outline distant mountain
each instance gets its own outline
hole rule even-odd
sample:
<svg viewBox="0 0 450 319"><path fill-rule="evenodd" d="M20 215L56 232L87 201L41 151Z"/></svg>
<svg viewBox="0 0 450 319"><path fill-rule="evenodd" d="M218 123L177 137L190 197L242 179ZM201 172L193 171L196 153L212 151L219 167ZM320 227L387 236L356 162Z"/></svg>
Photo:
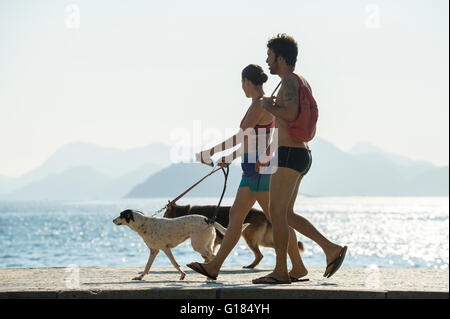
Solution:
<svg viewBox="0 0 450 319"><path fill-rule="evenodd" d="M417 196L434 196L438 195L443 196L449 196L449 167L438 167L422 173L418 174L409 180L405 184L405 189L408 189L408 193L404 195Z"/></svg>
<svg viewBox="0 0 450 319"><path fill-rule="evenodd" d="M410 161L405 165L401 165L389 155L374 147L367 149L371 152L364 151L352 152L344 152L325 140L317 138L310 145L313 157L313 164L309 173L302 181L300 193L304 194L322 196L449 196L449 182L448 167L441 168L425 162ZM143 183L136 186L126 197L166 197L171 198L176 196L207 174L210 168L197 164L175 164L151 176ZM219 172L206 180L186 196L220 196L223 180ZM234 196L240 181L241 171L239 167L231 166L228 185L227 196Z"/></svg>
<svg viewBox="0 0 450 319"><path fill-rule="evenodd" d="M65 145L60 148L46 161L39 167L19 177L2 182L0 178L0 193L10 193L18 189L47 177L52 174L59 174L70 168L83 166L90 167L102 174L112 178L118 178L135 170L146 165L153 165L153 172L169 165L168 160L171 146L162 144L152 144L147 146L125 150L104 147L86 143L76 142Z"/></svg>
<svg viewBox="0 0 450 319"><path fill-rule="evenodd" d="M378 147L366 142L356 144L347 152L353 155L373 154L373 153L384 156L391 161L396 164L409 167L414 166L420 166L426 170L435 167L434 165L426 161L419 161L410 159L405 156L396 154L387 153L383 151Z"/></svg>
<svg viewBox="0 0 450 319"><path fill-rule="evenodd" d="M175 164L154 174L142 183L135 186L125 197L130 198L141 198L164 197L172 199L183 192L203 177L213 170L208 166L197 163L181 163ZM206 179L186 195L188 197L196 196L201 197L220 197L223 187L224 179L222 171L218 171ZM242 173L239 168L233 165L230 169L225 196L235 196L237 188L239 184Z"/></svg>
<svg viewBox="0 0 450 319"><path fill-rule="evenodd" d="M143 182L150 176L161 169L160 165L148 164L137 169L111 181L106 185L99 191L97 196L102 199L116 199L121 198L127 194L138 184Z"/></svg>
<svg viewBox="0 0 450 319"><path fill-rule="evenodd" d="M6 192L8 192L7 191L9 187L8 185L11 183L12 178L3 176L0 175L0 194Z"/></svg>
<svg viewBox="0 0 450 319"><path fill-rule="evenodd" d="M61 148L40 167L19 178L0 177L0 199L40 200L45 199L54 200L69 199L73 200L114 199L125 197L145 198L152 197L166 197L170 199L178 195L212 170L210 167L196 163L185 163L175 164L168 167L170 146L159 144L127 150L99 147L91 144L79 143L72 143ZM302 181L300 193L304 195L327 196L449 196L449 167L438 167L423 161L414 161L402 156L385 153L380 149L369 144L357 145L348 152L344 152L325 140L318 138L309 144L312 150L313 162L310 172ZM218 171L185 196L212 197L220 197L223 185L223 175ZM226 196L235 196L242 174L239 164L231 166ZM11 192L11 184L16 185Z"/></svg>
<svg viewBox="0 0 450 319"><path fill-rule="evenodd" d="M39 200L90 200L97 199L96 194L107 184L113 179L106 176L96 170L89 167L80 166L69 169L61 173L53 174L39 181L30 184L8 195L8 199L18 200L16 199Z"/></svg>
<svg viewBox="0 0 450 319"><path fill-rule="evenodd" d="M18 199L35 200L100 200L121 198L126 194L138 183L142 182L160 168L152 164L148 164L118 178L114 178L107 176L88 166L80 166L68 169L60 173L52 174L36 182L31 183L7 195L0 196L1 199L7 199L18 200Z"/></svg>
<svg viewBox="0 0 450 319"><path fill-rule="evenodd" d="M449 175L438 174L448 169L435 166L426 162L409 160L401 164L398 156L385 153L375 147L366 148L366 151L343 152L330 143L319 138L310 143L313 155L313 164L309 173L302 182L301 191L306 193L327 196L435 196L449 196ZM423 186L412 185L412 180ZM426 173L431 175L425 179Z"/></svg>

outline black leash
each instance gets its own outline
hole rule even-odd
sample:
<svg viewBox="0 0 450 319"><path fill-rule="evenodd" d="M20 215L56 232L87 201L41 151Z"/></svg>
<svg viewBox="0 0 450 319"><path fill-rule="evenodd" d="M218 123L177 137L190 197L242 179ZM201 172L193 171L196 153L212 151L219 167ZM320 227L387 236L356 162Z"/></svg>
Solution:
<svg viewBox="0 0 450 319"><path fill-rule="evenodd" d="M213 224L217 221L216 220L220 206L226 190L227 181L229 172L229 166L226 167L226 172L225 170L222 166L221 169L224 175L224 185L221 197L212 217L207 219L207 223L209 224Z"/></svg>

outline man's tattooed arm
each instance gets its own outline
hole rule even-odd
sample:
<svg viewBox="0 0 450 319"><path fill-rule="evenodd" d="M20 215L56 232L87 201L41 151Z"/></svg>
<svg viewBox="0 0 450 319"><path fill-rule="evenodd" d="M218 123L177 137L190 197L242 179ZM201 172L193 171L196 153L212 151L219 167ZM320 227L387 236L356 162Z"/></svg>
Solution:
<svg viewBox="0 0 450 319"><path fill-rule="evenodd" d="M299 97L298 88L293 77L290 76L282 80L282 84L281 89L283 100L283 105L273 105L269 103L263 103L263 108L277 117L290 122L294 121L297 118L299 110Z"/></svg>

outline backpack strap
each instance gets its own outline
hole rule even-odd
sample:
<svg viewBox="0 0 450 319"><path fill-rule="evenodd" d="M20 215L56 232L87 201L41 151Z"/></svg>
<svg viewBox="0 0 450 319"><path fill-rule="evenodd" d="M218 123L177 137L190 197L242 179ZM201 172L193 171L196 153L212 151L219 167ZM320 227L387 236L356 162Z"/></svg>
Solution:
<svg viewBox="0 0 450 319"><path fill-rule="evenodd" d="M274 90L272 94L271 93L271 97L275 97L274 96L276 92L280 87L282 83L282 81L280 81L280 82Z"/></svg>

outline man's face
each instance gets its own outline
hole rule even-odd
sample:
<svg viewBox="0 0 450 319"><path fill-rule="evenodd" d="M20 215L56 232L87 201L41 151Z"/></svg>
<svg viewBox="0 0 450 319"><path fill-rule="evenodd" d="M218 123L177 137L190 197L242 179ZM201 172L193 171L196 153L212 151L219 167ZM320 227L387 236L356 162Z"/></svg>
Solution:
<svg viewBox="0 0 450 319"><path fill-rule="evenodd" d="M278 64L276 56L274 52L270 49L269 48L267 52L267 56L266 63L268 64L269 68L271 74L278 74Z"/></svg>

